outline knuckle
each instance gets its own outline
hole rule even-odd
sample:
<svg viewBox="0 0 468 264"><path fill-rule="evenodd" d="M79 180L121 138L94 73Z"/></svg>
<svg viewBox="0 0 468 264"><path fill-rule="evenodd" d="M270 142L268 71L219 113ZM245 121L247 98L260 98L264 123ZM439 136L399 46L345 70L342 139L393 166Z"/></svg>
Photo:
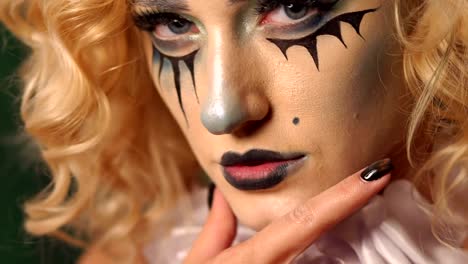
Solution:
<svg viewBox="0 0 468 264"><path fill-rule="evenodd" d="M343 182L339 184L338 184L336 189L336 193L338 194L347 195L353 192L354 186L351 184L347 182Z"/></svg>
<svg viewBox="0 0 468 264"><path fill-rule="evenodd" d="M314 223L316 218L316 212L312 205L306 204L304 204L297 207L291 211L288 215L288 220L294 223L299 224L306 225L310 225Z"/></svg>
<svg viewBox="0 0 468 264"><path fill-rule="evenodd" d="M258 244L255 239L250 239L252 240L249 240L244 243L240 244L243 249L242 252L242 263L259 263L258 260L259 253L258 250Z"/></svg>
<svg viewBox="0 0 468 264"><path fill-rule="evenodd" d="M341 183L336 186L337 187L336 190L335 195L336 193L337 198L347 199L352 197L354 195L353 194L357 193L360 186L356 184L356 182L348 180L348 181L341 182Z"/></svg>
<svg viewBox="0 0 468 264"><path fill-rule="evenodd" d="M234 255L230 249L227 249L218 255L210 264L220 264L229 263L229 261L233 261L234 259L233 257Z"/></svg>

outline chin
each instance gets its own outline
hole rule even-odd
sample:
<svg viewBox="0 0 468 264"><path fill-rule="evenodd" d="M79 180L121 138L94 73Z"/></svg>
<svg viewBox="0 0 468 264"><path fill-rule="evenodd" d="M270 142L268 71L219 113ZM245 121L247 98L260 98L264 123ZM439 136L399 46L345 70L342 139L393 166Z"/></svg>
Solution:
<svg viewBox="0 0 468 264"><path fill-rule="evenodd" d="M249 202L243 201L239 203L230 204L240 224L256 231L259 231L273 222L286 214L296 206L300 204L300 200L294 200L289 197L286 199L280 199L281 195L268 195L265 197L257 197L249 199ZM247 203L250 206L246 206Z"/></svg>
<svg viewBox="0 0 468 264"><path fill-rule="evenodd" d="M248 215L250 216L244 215L239 215L235 214L240 224L258 232L275 220L276 218L267 217L256 215Z"/></svg>

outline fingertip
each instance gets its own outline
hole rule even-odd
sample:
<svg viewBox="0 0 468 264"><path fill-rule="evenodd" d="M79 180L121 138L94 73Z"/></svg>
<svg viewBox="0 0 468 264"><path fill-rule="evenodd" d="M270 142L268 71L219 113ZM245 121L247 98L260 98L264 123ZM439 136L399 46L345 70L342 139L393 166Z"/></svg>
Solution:
<svg viewBox="0 0 468 264"><path fill-rule="evenodd" d="M385 177L389 178L391 172L394 168L393 164L391 160L387 158L373 163L363 170L360 174L360 178L365 182L370 182L377 181Z"/></svg>
<svg viewBox="0 0 468 264"><path fill-rule="evenodd" d="M230 206L219 189L215 188L213 192L213 201L211 210L205 226L205 230L210 238L205 241L210 241L214 243L211 247L220 250L229 247L235 237L237 230L237 220Z"/></svg>
<svg viewBox="0 0 468 264"><path fill-rule="evenodd" d="M237 222L233 213L229 205L218 188L213 188L212 194L212 198L213 199L208 198L208 202L212 200L212 205L208 217L200 234L195 242L194 242L191 250L184 263L205 263L209 260L214 257L227 248L231 246L236 234Z"/></svg>
<svg viewBox="0 0 468 264"><path fill-rule="evenodd" d="M366 185L368 189L370 184L371 185L373 186L369 189L375 189L375 191L371 191L376 194L379 193L390 183L392 175L391 173L387 173L378 179L371 181L367 181L365 180L360 177L360 180L365 187Z"/></svg>
<svg viewBox="0 0 468 264"><path fill-rule="evenodd" d="M222 193L218 188L214 188L213 192L213 196L211 208L211 212L210 214L214 216L212 217L219 218L230 219L234 218L234 215L230 206L224 197Z"/></svg>

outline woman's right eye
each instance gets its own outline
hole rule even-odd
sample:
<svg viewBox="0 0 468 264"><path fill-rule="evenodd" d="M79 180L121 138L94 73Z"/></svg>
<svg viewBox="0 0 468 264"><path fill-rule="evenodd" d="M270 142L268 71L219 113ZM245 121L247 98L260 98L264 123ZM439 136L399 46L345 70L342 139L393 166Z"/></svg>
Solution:
<svg viewBox="0 0 468 264"><path fill-rule="evenodd" d="M153 33L156 38L163 40L176 40L180 38L188 35L200 33L198 27L192 22L182 17L175 14L163 14L157 19L159 20L156 24Z"/></svg>
<svg viewBox="0 0 468 264"><path fill-rule="evenodd" d="M271 24L279 26L283 26L297 23L310 17L314 15L319 11L315 8L311 8L305 5L297 4L283 4L278 7L265 15L260 24Z"/></svg>
<svg viewBox="0 0 468 264"><path fill-rule="evenodd" d="M288 26L296 24L330 10L339 0L269 0L262 0L259 9L259 14L263 15L259 24L267 24L279 27Z"/></svg>

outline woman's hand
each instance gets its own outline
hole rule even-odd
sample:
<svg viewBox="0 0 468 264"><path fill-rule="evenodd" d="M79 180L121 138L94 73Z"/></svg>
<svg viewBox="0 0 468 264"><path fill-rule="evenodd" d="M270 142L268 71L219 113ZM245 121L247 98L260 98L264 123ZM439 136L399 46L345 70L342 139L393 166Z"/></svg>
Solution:
<svg viewBox="0 0 468 264"><path fill-rule="evenodd" d="M231 247L232 242L236 234L236 218L219 190L215 190L212 208L209 216L202 231L185 261L185 264L216 263L257 263L261 264L274 263L289 263L293 260L316 240L319 236L362 207L390 181L390 176L388 172L393 168L388 159L374 164L365 170L355 173L319 195L312 198L279 219L270 224L247 241ZM387 174L379 179L374 178L383 175ZM365 176L373 178L365 180Z"/></svg>

